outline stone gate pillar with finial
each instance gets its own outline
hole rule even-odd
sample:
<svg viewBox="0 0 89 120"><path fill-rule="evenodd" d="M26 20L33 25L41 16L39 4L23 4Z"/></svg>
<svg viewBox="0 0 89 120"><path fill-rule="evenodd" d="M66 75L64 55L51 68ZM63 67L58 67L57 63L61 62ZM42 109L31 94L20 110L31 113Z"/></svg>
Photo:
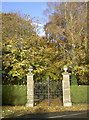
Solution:
<svg viewBox="0 0 89 120"><path fill-rule="evenodd" d="M30 72L33 70L31 66L28 70L29 70L29 73L27 75L27 100L26 107L33 107L34 105L34 87L33 74Z"/></svg>
<svg viewBox="0 0 89 120"><path fill-rule="evenodd" d="M64 71L66 72L62 73L63 77L62 83L63 91L63 106L72 106L70 92L70 84L69 77L71 74L72 73L68 73L67 70L67 66L64 66Z"/></svg>

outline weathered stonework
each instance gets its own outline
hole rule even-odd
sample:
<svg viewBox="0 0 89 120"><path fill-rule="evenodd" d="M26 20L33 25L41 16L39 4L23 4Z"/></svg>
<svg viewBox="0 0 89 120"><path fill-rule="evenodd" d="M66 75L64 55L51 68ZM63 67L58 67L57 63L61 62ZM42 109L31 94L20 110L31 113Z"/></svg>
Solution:
<svg viewBox="0 0 89 120"><path fill-rule="evenodd" d="M29 72L27 75L27 100L26 107L33 107L34 105L34 87L33 74Z"/></svg>
<svg viewBox="0 0 89 120"><path fill-rule="evenodd" d="M72 106L70 92L70 84L69 77L70 73L66 72L64 72L63 74L62 72L63 78L62 84L63 90L63 106Z"/></svg>

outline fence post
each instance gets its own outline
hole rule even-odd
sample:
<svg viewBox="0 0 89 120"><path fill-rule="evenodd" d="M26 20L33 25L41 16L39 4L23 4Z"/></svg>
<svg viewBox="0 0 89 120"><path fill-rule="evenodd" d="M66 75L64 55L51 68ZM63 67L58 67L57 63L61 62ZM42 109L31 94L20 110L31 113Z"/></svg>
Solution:
<svg viewBox="0 0 89 120"><path fill-rule="evenodd" d="M31 72L32 69L29 69L29 73L27 75L27 100L26 107L33 107L34 105L34 87L33 74Z"/></svg>
<svg viewBox="0 0 89 120"><path fill-rule="evenodd" d="M63 92L63 106L72 106L70 92L70 84L69 77L70 73L67 72L67 68L64 68L65 72L63 74L62 72L63 78L62 82Z"/></svg>

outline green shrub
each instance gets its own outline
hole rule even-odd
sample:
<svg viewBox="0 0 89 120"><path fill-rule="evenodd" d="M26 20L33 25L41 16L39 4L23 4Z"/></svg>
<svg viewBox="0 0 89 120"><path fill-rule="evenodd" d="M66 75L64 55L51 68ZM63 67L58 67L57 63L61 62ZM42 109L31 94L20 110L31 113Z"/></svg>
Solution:
<svg viewBox="0 0 89 120"><path fill-rule="evenodd" d="M71 98L72 103L87 103L87 89L89 89L89 86L82 85L80 86L76 86L72 85L71 87L70 85Z"/></svg>
<svg viewBox="0 0 89 120"><path fill-rule="evenodd" d="M9 85L11 86L7 85L3 85L2 88L2 104L7 105L25 105L27 101L27 96L26 98L27 94L26 96L27 92L27 88L26 85Z"/></svg>
<svg viewBox="0 0 89 120"><path fill-rule="evenodd" d="M25 85L9 85L11 86L7 85L3 85L2 88L2 103L5 105L25 105L27 101L27 86ZM76 86L72 85L71 87L70 85L71 99L72 103L75 103L73 104L78 103L87 103L87 89L89 89L89 86L82 85L78 86Z"/></svg>
<svg viewBox="0 0 89 120"><path fill-rule="evenodd" d="M77 75L73 74L71 76L71 85L78 85L76 76Z"/></svg>

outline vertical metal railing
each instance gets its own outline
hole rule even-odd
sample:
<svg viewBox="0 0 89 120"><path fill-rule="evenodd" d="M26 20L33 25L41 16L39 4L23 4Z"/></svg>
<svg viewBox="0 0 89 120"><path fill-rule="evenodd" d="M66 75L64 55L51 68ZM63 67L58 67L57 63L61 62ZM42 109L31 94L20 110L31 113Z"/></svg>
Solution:
<svg viewBox="0 0 89 120"><path fill-rule="evenodd" d="M62 95L62 90L61 86L62 88L61 81L58 81L58 84L57 81L53 80L51 80L49 76L48 76L46 80L44 81L39 81L35 82L34 92L35 98L34 96L36 105L40 105L40 104L44 106L44 105L49 106L57 105L61 105Z"/></svg>
<svg viewBox="0 0 89 120"><path fill-rule="evenodd" d="M48 78L48 106L50 106L49 101L49 75Z"/></svg>

